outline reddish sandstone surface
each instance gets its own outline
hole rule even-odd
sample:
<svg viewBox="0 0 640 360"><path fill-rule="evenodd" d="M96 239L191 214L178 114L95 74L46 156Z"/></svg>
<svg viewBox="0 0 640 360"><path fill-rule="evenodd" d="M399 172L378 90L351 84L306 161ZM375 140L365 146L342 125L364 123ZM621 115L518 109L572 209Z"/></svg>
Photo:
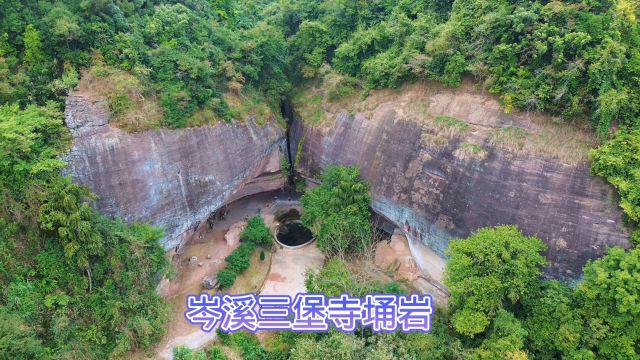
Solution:
<svg viewBox="0 0 640 360"><path fill-rule="evenodd" d="M96 207L106 215L119 217L125 220L146 222L166 229L163 244L166 249L174 248L191 235L194 229L214 211L224 204L244 196L281 188L286 178L280 174L280 158L285 139L284 129L273 121L261 126L250 119L243 122L226 123L196 128L151 130L138 133L128 133L109 124L109 112L106 100L93 98L81 93L73 93L68 97L65 111L66 123L73 137L73 148L66 158L68 165L67 173L71 175L76 182L86 186L99 196Z"/></svg>
<svg viewBox="0 0 640 360"><path fill-rule="evenodd" d="M588 130L578 130L575 125L563 125L538 113L505 113L494 97L467 84L457 89L450 89L431 83L416 83L394 90L373 91L366 100L342 101L338 104L322 103L327 120L320 125L311 125L298 117L292 130L291 149L302 149L296 168L310 178L317 178L322 169L332 164L354 165L361 168L362 176L372 185L373 209L404 230L410 240L421 241L442 257L451 238L465 237L478 228L506 224L517 224L525 234L540 236L548 245L548 275L561 279L574 280L580 277L582 267L588 260L602 256L607 246L629 246L627 230L623 226L621 211L617 208L614 190L598 178L590 176L587 151L596 144Z"/></svg>

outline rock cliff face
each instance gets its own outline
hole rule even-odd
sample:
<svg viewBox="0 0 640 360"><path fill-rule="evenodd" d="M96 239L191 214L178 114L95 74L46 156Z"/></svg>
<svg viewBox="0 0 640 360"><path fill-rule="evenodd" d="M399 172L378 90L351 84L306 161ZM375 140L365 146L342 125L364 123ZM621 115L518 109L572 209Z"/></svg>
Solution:
<svg viewBox="0 0 640 360"><path fill-rule="evenodd" d="M328 118L320 125L312 126L297 118L292 129L292 150L301 142L298 169L309 177L316 178L322 169L331 164L357 165L372 186L374 210L403 228L410 239L421 241L442 257L451 238L465 237L479 227L516 223L524 233L538 236L548 244L548 275L565 280L574 280L580 277L582 267L587 260L602 256L606 246L629 246L627 234L611 188L599 179L590 176L586 154L593 141L588 134L572 127L555 124L553 120L533 113L506 114L492 97L467 85L457 90L445 89L429 83L420 83L399 89L373 92L365 101L341 101L341 105L322 103Z"/></svg>
<svg viewBox="0 0 640 360"><path fill-rule="evenodd" d="M106 215L119 217L126 221L143 221L163 228L167 231L162 244L168 249L177 246L212 212L226 202L245 196L282 187L286 178L279 174L281 148L285 141L285 131L276 124L258 125L251 121L241 124L222 124L197 128L174 130L163 129L132 134L108 125L109 113L105 101L77 94L68 97L65 115L67 124L73 136L74 146L66 158L69 165L67 171L75 181L88 187L99 196L96 207Z"/></svg>

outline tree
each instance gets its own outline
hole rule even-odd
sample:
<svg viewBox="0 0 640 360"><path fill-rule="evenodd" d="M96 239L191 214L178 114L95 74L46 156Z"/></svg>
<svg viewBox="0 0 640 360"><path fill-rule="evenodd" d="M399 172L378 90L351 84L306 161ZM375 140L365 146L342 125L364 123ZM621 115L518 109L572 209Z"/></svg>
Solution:
<svg viewBox="0 0 640 360"><path fill-rule="evenodd" d="M62 180L55 185L50 195L40 209L40 221L42 229L49 231L61 241L67 258L73 259L81 268L89 269L89 257L103 253L103 240L94 223L95 215L87 200L91 198L91 193L85 188L72 184L68 181Z"/></svg>
<svg viewBox="0 0 640 360"><path fill-rule="evenodd" d="M369 187L366 182L359 180L360 172L356 167L330 166L325 171L323 178L323 183L319 186L306 192L301 199L304 211L302 217L302 221L315 235L320 249L327 254L342 254L365 249L372 242L372 235L369 206L370 202Z"/></svg>
<svg viewBox="0 0 640 360"><path fill-rule="evenodd" d="M0 360L7 360L13 359L18 360L22 360L45 359L45 349L37 338L34 330L21 321L18 317L8 312L4 307L0 306Z"/></svg>
<svg viewBox="0 0 640 360"><path fill-rule="evenodd" d="M270 246L273 242L273 237L268 229L265 224L263 219L260 215L256 215L248 220L247 225L244 231L240 234L240 238L244 241L248 241L256 245L265 247Z"/></svg>
<svg viewBox="0 0 640 360"><path fill-rule="evenodd" d="M547 280L542 283L539 290L534 291L532 295L523 300L523 327L528 332L527 341L527 346L536 357L542 359L575 358L581 350L584 331L583 312L576 305L576 300L571 288L557 280Z"/></svg>
<svg viewBox="0 0 640 360"><path fill-rule="evenodd" d="M546 265L546 259L540 254L547 249L543 242L537 238L524 236L515 226L500 226L493 228L483 228L474 233L465 240L452 240L446 254L451 258L446 267L444 280L451 294L450 300L453 312L452 322L455 329L461 334L472 337L484 331L498 312L506 306L517 304L527 297L535 287L541 276L541 268Z"/></svg>
<svg viewBox="0 0 640 360"><path fill-rule="evenodd" d="M355 294L357 285L352 279L349 271L343 261L338 258L333 258L326 263L318 273L315 273L310 271L305 274L305 286L307 291L311 293L322 293L329 297L334 297L338 296L342 293L346 293Z"/></svg>
<svg viewBox="0 0 640 360"><path fill-rule="evenodd" d="M317 75L319 69L327 60L327 50L330 44L329 31L325 25L316 21L305 21L300 24L298 32L289 40L289 45L292 59L292 63L296 66L296 70L303 78L312 78Z"/></svg>
<svg viewBox="0 0 640 360"><path fill-rule="evenodd" d="M523 351L524 345L524 341L527 335L527 331L523 329L521 323L517 320L513 314L503 309L497 311L493 324L486 338L479 347L471 350L465 358L474 360L505 359L517 360L516 359L526 360L527 356L525 351Z"/></svg>
<svg viewBox="0 0 640 360"><path fill-rule="evenodd" d="M26 28L24 34L24 58L23 60L26 67L30 70L35 68L45 62L46 57L44 53L39 31L30 23Z"/></svg>
<svg viewBox="0 0 640 360"><path fill-rule="evenodd" d="M590 262L585 266L583 280L577 285L576 292L577 304L583 309L586 319L585 340L589 347L597 353L599 358L614 359L631 359L640 357L637 346L640 340L640 248L635 248L629 251L619 248L611 248L603 258Z"/></svg>
<svg viewBox="0 0 640 360"><path fill-rule="evenodd" d="M52 106L43 107L29 106L22 111L18 105L10 105L0 106L0 183L5 189L9 189L12 196L19 201L24 200L30 186L36 184L41 185L50 184L52 180L65 165L57 156L67 148L66 133L61 113Z"/></svg>

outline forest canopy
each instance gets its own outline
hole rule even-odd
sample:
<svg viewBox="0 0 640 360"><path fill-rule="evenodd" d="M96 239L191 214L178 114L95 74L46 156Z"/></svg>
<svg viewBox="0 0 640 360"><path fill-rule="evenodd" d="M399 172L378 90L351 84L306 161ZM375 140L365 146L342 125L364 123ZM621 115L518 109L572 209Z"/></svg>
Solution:
<svg viewBox="0 0 640 360"><path fill-rule="evenodd" d="M162 335L168 305L155 293L155 285L168 269L159 241L162 230L106 218L93 209L94 195L62 175L62 157L71 145L62 112L67 94L78 86L81 76L109 88L108 103L114 121L131 131L157 127L181 128L216 121L240 120L248 109L277 109L281 98L293 97L301 85L316 80L327 66L344 78L346 88L357 85L367 90L399 86L405 82L432 80L456 88L466 75L499 98L506 112L522 109L551 113L557 121L590 125L603 144L591 153L592 172L616 186L627 222L634 230L640 221L640 2L636 0L234 0L34 1L0 0L0 359L97 358L121 357L129 351L150 348ZM583 279L575 289L555 281L541 279L544 244L510 226L479 230L464 241L452 243L446 281L452 291L452 312L439 316L432 334L409 336L358 334L360 338L341 334L293 336L283 335L282 344L293 358L372 358L415 357L428 351L435 358L507 358L638 359L640 337L638 296L639 251L613 249L603 258L586 265ZM328 168L323 185L307 193L305 221L317 232L319 244L327 254L340 255L361 251L370 235L369 189L356 168ZM332 260L320 274L308 277L309 286L320 291L337 291L345 282L362 291L379 287L353 283L344 264ZM254 340L243 334L226 339L255 358L287 358L264 350ZM144 124L128 123L128 114L147 102L143 110L153 121ZM266 240L263 230L244 235ZM329 97L339 97L344 89L336 89ZM640 243L640 230L631 237Z"/></svg>
<svg viewBox="0 0 640 360"><path fill-rule="evenodd" d="M90 67L97 51L108 65L131 72L145 85L145 92L158 97L163 111L163 126L184 127L197 111L206 110L228 121L234 116L223 95L228 92L259 91L267 102L276 102L300 82L316 76L322 64L330 64L337 72L358 78L369 88L397 86L406 81L434 78L452 87L460 84L462 75L470 74L492 92L499 94L506 109L518 108L548 112L568 121L587 118L599 135L606 138L613 127L637 127L640 108L640 37L637 18L640 13L638 1L629 0L606 1L372 0L299 0L203 1L106 1L92 2L67 0L51 3L2 0L0 6L3 10L0 27L0 103L43 104L49 100L62 102L67 91L77 85L80 69Z"/></svg>

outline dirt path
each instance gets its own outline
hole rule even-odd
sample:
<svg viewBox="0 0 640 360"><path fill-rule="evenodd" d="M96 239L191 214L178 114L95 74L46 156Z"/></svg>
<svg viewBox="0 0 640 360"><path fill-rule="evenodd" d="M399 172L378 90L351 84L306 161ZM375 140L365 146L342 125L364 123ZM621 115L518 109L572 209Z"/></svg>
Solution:
<svg viewBox="0 0 640 360"><path fill-rule="evenodd" d="M277 250L273 255L271 270L265 283L262 288L261 294L274 295L289 295L293 297L298 293L305 291L305 272L309 269L320 269L324 262L324 256L318 249L314 242L309 245L295 250L282 248Z"/></svg>
<svg viewBox="0 0 640 360"><path fill-rule="evenodd" d="M158 347L157 359L171 359L173 346L184 345L191 348L198 348L215 339L215 332L208 333L201 331L200 326L192 325L186 321L183 315L186 309L186 296L202 292L201 282L204 276L212 276L225 266L225 257L229 255L235 247L227 246L224 236L226 230L219 229L206 233L203 242L187 246L181 257L181 262L178 269L178 274L174 280L170 282L167 290L171 295L168 299L171 305L172 313L168 326L167 333ZM192 256L196 256L203 266L189 266L188 259ZM207 259L207 255L211 255L211 259Z"/></svg>

